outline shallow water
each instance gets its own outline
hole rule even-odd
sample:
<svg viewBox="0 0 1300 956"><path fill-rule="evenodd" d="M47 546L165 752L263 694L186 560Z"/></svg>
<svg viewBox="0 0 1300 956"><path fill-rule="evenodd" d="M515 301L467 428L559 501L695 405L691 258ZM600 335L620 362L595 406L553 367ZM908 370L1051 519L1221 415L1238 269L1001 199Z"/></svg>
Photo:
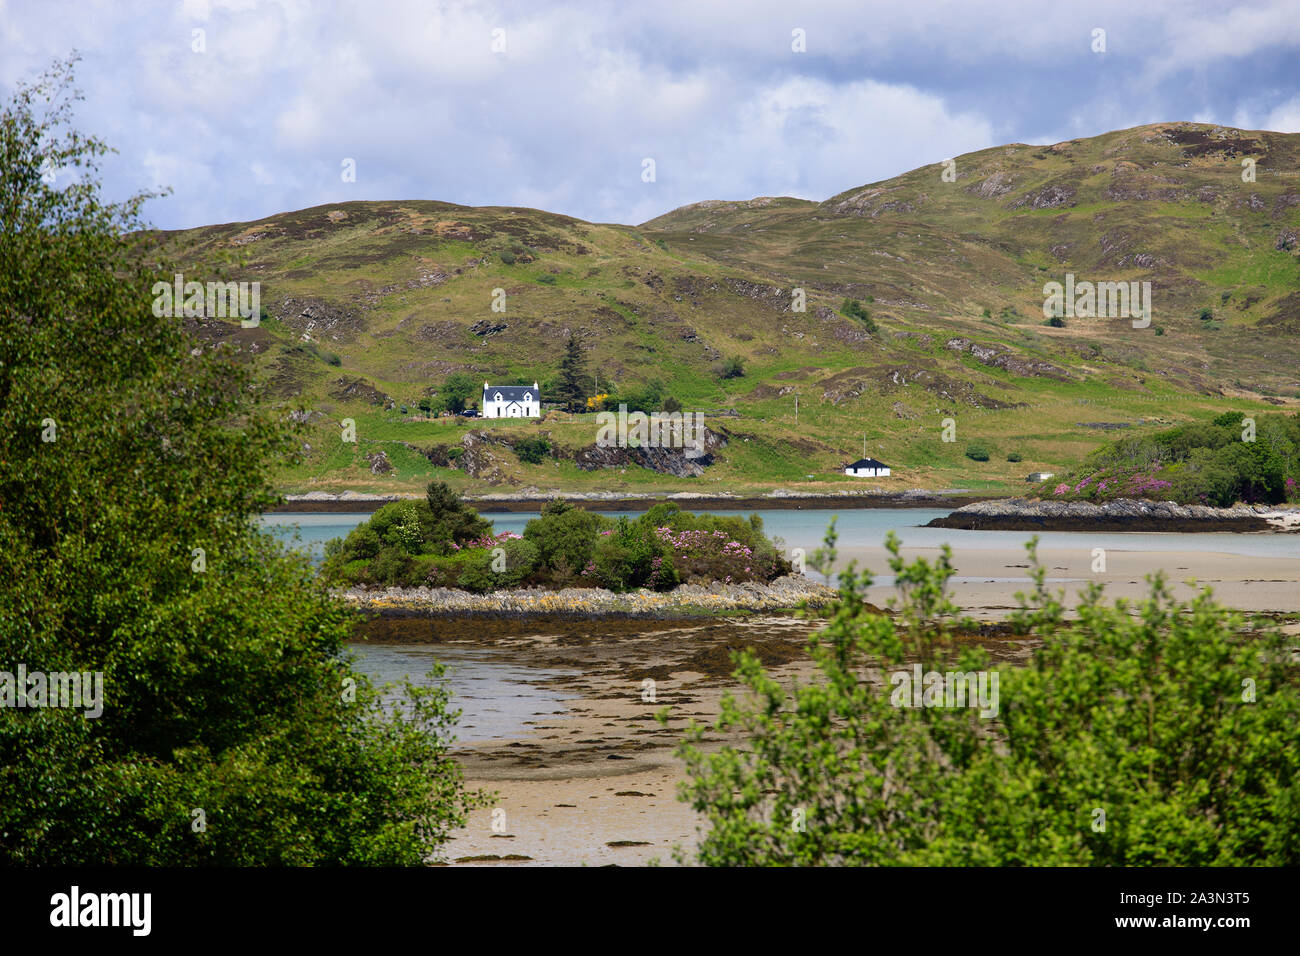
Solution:
<svg viewBox="0 0 1300 956"><path fill-rule="evenodd" d="M348 646L357 658L354 667L378 683L400 683L408 678L418 686L433 686L428 673L435 660L447 667L441 683L453 692L452 707L463 712L454 732L458 742L469 743L493 739L515 737L527 731L529 723L542 718L553 718L567 713L565 702L574 697L534 683L577 673L569 670L520 666L484 659L485 652L473 649L423 645L380 645L356 643ZM394 703L401 698L400 686L385 694L386 703Z"/></svg>
<svg viewBox="0 0 1300 956"><path fill-rule="evenodd" d="M922 527L931 520L950 513L950 509L918 508L914 509L760 510L752 512L719 510L706 512L719 515L760 515L767 536L782 539L785 548L802 548L809 553L821 545L828 523L835 517L840 547L880 547L890 529L896 532L907 548L936 548L947 542L953 550L1022 549L1033 533L1022 531L975 531ZM1300 543L1295 536L1264 533L1086 532L1039 532L1041 550L1102 548L1118 551L1205 551L1236 555L1285 558L1300 557ZM296 529L300 536L299 547L308 552L317 563L322 560L325 541L346 535L352 528L369 517L368 513L338 514L269 514L261 516L263 527L285 540L291 540ZM519 534L538 512L499 513L483 512L493 523L496 532L511 531ZM604 512L612 517L636 517L639 512Z"/></svg>

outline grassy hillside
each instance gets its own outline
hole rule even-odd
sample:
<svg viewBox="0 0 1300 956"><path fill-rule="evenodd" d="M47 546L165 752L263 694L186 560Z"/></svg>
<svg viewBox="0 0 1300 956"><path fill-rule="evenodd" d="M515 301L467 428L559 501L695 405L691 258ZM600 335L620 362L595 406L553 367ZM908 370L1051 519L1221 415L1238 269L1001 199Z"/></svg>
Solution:
<svg viewBox="0 0 1300 956"><path fill-rule="evenodd" d="M306 461L283 472L284 490L416 490L435 475L464 490L549 489L756 491L777 487L832 491L847 487L1022 489L1027 472L1067 470L1106 439L1223 413L1300 403L1300 136L1177 123L1152 125L1044 147L1012 145L956 157L952 183L938 163L816 203L788 198L696 203L636 227L590 223L536 210L463 206L431 201L346 203L159 236L192 279L260 279L266 319L254 330L216 319L196 321L198 334L256 362L272 398L305 417ZM581 339L602 392L658 380L686 408L738 414L708 420L727 441L700 477L676 478L631 465L584 472L571 455L596 439L594 417L552 415L543 424L422 420L416 404L455 370L501 383L553 379L569 330ZM1069 318L1062 329L1044 324L1042 287L1068 273L1093 281L1151 280L1153 325L1134 330L1127 318ZM866 452L895 466L894 478L862 481L835 474L841 464L860 456ZM546 434L557 453L534 465L518 461L511 439ZM468 459L447 458L471 430L488 434ZM846 297L863 301L875 327L839 312ZM745 375L723 380L716 369L731 356L743 359ZM357 444L339 441L343 417L357 421ZM1242 157L1256 158L1255 183L1242 182ZM381 449L394 470L376 475L371 465ZM806 290L806 312L792 311L793 288ZM964 454L973 441L987 446L988 462ZM946 418L956 420L956 442L940 440Z"/></svg>

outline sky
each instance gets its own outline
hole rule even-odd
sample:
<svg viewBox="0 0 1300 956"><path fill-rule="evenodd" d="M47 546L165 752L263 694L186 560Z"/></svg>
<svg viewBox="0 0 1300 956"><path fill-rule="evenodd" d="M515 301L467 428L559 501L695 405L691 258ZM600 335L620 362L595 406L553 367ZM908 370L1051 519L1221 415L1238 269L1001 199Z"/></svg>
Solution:
<svg viewBox="0 0 1300 956"><path fill-rule="evenodd" d="M0 0L0 96L75 50L81 102L76 125L119 150L103 171L110 198L169 186L172 193L145 205L145 219L166 229L259 219L275 213L341 201L433 199L465 204L535 207L599 222L638 223L693 201L785 195L817 200L974 150L1011 142L1047 144L1153 122L1185 120L1300 133L1300 1L990 0L795 3L788 0L654 0L482 2L251 0Z"/></svg>

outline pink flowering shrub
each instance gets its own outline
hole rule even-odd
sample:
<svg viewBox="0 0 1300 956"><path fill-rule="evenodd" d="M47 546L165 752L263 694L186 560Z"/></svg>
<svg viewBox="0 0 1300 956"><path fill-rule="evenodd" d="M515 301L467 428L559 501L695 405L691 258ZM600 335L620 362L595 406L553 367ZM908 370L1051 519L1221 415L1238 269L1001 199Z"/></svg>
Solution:
<svg viewBox="0 0 1300 956"><path fill-rule="evenodd" d="M725 583L738 583L746 581L766 582L783 572L778 568L775 553L756 555L754 549L743 542L734 539L724 530L693 530L675 531L670 527L662 526L655 529L655 533L671 551L673 562L684 582L703 582L721 580Z"/></svg>

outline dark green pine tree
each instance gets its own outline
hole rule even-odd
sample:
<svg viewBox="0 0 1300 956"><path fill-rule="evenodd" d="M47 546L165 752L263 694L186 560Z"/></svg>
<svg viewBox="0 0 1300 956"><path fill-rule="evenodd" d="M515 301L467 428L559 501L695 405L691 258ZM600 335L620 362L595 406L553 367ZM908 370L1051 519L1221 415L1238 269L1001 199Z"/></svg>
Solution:
<svg viewBox="0 0 1300 956"><path fill-rule="evenodd" d="M586 368L586 359L583 350L571 331L560 366L558 385L558 398L570 412L580 412L585 410L589 384L589 378Z"/></svg>

